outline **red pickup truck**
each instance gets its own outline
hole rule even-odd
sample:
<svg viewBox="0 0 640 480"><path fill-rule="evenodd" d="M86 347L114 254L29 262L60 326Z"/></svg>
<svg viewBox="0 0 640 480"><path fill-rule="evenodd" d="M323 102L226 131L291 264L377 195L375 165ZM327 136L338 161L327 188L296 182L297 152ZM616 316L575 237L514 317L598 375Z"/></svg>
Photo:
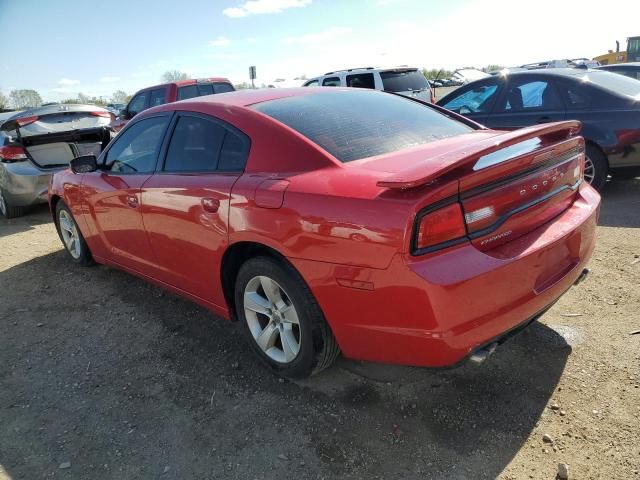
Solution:
<svg viewBox="0 0 640 480"><path fill-rule="evenodd" d="M232 84L227 78L219 77L213 77L202 79L192 79L157 85L145 88L137 92L131 99L126 107L121 111L116 119L111 123L111 127L117 132L132 118L138 113L155 106L201 96L236 91Z"/></svg>

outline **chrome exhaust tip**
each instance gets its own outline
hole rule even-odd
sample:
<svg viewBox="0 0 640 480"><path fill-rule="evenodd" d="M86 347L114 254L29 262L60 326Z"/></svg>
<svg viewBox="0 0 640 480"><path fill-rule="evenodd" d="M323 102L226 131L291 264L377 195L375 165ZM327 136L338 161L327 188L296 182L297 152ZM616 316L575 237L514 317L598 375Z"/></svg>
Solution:
<svg viewBox="0 0 640 480"><path fill-rule="evenodd" d="M476 364L480 364L484 362L490 355L492 355L498 346L498 342L494 342L489 345L476 351L469 357L469 361Z"/></svg>
<svg viewBox="0 0 640 480"><path fill-rule="evenodd" d="M577 279L575 280L574 285L578 285L580 283L587 277L590 272L590 269L588 268L584 268Z"/></svg>

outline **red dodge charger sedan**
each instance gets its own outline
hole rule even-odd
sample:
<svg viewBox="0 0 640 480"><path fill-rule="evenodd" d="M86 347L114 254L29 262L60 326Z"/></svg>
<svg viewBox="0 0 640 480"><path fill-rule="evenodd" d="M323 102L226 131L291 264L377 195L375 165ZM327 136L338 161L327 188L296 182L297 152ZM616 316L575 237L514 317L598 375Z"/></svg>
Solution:
<svg viewBox="0 0 640 480"><path fill-rule="evenodd" d="M195 301L226 319L238 319L258 356L277 374L294 377L309 375L329 366L341 352L348 358L422 366L448 366L467 359L482 360L506 338L535 320L588 271L584 267L593 251L600 196L583 180L584 144L578 122L552 123L509 132L490 130L445 109L393 94L349 88L303 88L236 92L196 98L152 108L136 116L98 157L86 156L73 159L71 169L55 174L48 195L58 232L72 260L83 265L93 261L118 267Z"/></svg>

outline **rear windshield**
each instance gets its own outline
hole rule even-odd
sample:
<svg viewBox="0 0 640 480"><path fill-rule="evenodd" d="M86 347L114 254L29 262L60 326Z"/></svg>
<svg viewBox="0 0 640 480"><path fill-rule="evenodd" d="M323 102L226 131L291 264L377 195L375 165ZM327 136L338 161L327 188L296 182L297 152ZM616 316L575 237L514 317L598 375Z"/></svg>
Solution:
<svg viewBox="0 0 640 480"><path fill-rule="evenodd" d="M379 72L382 79L384 90L392 92L403 92L411 90L421 90L429 88L428 82L422 73L416 70L409 71L404 71L394 72L396 71Z"/></svg>
<svg viewBox="0 0 640 480"><path fill-rule="evenodd" d="M588 81L593 84L611 91L615 93L621 94L640 99L640 81L628 77L617 73L602 71L590 71L582 77L583 81Z"/></svg>
<svg viewBox="0 0 640 480"><path fill-rule="evenodd" d="M341 161L346 162L389 153L424 144L437 140L474 131L471 127L450 118L430 107L403 97L375 91L362 91L350 89L283 98L252 105L253 108L281 122L305 136Z"/></svg>

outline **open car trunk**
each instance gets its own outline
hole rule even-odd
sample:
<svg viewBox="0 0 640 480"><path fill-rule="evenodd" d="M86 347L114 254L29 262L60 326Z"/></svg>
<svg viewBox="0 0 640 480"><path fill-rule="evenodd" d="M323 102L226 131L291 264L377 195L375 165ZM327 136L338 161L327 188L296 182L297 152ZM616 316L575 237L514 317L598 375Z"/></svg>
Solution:
<svg viewBox="0 0 640 480"><path fill-rule="evenodd" d="M4 132L11 138L13 143L23 147L27 155L34 164L43 169L56 168L67 166L72 159L78 156L92 154L97 156L108 143L111 137L111 131L109 126L112 116L106 109L90 105L48 105L21 112L3 123L0 128Z"/></svg>
<svg viewBox="0 0 640 480"><path fill-rule="evenodd" d="M31 136L19 139L31 160L39 167L45 169L67 166L73 158L84 155L99 155L111 139L110 131L106 126L88 129Z"/></svg>

